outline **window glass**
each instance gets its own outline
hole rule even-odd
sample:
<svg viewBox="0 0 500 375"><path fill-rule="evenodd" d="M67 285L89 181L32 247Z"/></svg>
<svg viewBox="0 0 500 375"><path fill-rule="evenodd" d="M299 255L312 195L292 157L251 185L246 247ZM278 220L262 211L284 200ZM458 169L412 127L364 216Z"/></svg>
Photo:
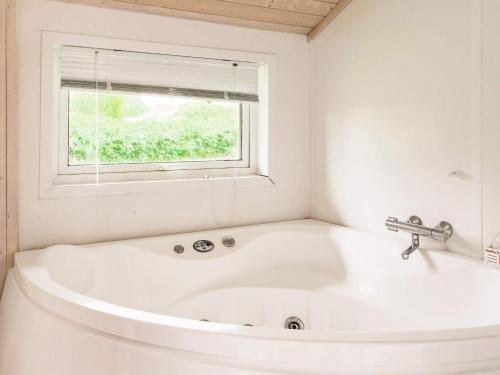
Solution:
<svg viewBox="0 0 500 375"><path fill-rule="evenodd" d="M100 90L97 96L94 90L68 89L68 165L73 166L96 163L96 149L99 154L99 163L104 164L207 161L223 161L242 160L241 141L242 133L241 112L241 104L225 101L195 99L165 95L155 95L131 93L114 93Z"/></svg>

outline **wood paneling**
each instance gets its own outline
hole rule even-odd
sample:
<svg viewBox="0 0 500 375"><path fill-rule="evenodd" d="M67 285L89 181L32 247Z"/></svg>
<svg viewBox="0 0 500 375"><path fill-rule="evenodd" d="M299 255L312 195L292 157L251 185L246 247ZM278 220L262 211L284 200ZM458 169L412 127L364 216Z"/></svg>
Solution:
<svg viewBox="0 0 500 375"><path fill-rule="evenodd" d="M6 167L7 171L7 236L6 240L7 256L7 269L13 266L14 253L18 251L19 246L18 233L18 149L17 145L18 139L17 94L17 30L16 26L17 14L16 0L7 0L7 104L7 138L6 143L7 163Z"/></svg>
<svg viewBox="0 0 500 375"><path fill-rule="evenodd" d="M284 10L320 16L326 16L339 0L335 0L331 2L314 0L225 0L229 2L244 4L260 7Z"/></svg>
<svg viewBox="0 0 500 375"><path fill-rule="evenodd" d="M220 23L277 31L308 35L312 33L311 39L339 14L349 1L341 0L181 0L57 0L96 6L133 11Z"/></svg>
<svg viewBox="0 0 500 375"><path fill-rule="evenodd" d="M16 53L16 7L15 0L0 0L0 290L1 292L7 271L13 265L13 255L18 248L18 225L17 214L18 210L17 195L17 139L16 135L17 127L16 109L17 105Z"/></svg>
<svg viewBox="0 0 500 375"><path fill-rule="evenodd" d="M7 240L7 177L6 147L7 133L7 60L6 56L7 50L7 30L6 26L7 14L7 0L0 0L0 289L2 289L7 270L7 250L6 246Z"/></svg>
<svg viewBox="0 0 500 375"><path fill-rule="evenodd" d="M228 17L286 25L308 27L313 27L323 18L315 15L295 12L271 8L267 8L243 4L220 0L206 0L202 1L196 0L185 0L181 1L173 0L137 0L136 3L184 11Z"/></svg>
<svg viewBox="0 0 500 375"><path fill-rule="evenodd" d="M59 1L75 3L107 8L132 11L144 13L189 19L240 26L275 31L279 31L298 34L307 34L311 28L305 27L289 25L284 25L267 22L236 18L224 16L184 11L175 9L171 9L158 6L154 6L121 0L55 0Z"/></svg>

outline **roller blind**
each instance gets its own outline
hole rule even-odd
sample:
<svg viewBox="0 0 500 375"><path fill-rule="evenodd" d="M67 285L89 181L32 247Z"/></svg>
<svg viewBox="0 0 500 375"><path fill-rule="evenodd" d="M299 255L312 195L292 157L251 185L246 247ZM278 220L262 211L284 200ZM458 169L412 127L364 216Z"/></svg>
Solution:
<svg viewBox="0 0 500 375"><path fill-rule="evenodd" d="M258 74L259 64L255 63L182 56L81 47L69 46L61 46L59 59L60 63L61 87L86 89L95 88L97 81L98 88L118 91L198 97L227 100L257 102L258 98Z"/></svg>

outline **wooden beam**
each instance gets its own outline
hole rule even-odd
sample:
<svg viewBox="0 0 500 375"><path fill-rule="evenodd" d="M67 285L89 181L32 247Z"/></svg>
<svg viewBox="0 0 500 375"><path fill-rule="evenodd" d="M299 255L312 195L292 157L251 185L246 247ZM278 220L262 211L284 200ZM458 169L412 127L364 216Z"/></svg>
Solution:
<svg viewBox="0 0 500 375"><path fill-rule="evenodd" d="M329 24L345 9L352 0L340 0L335 6L327 16L308 33L308 40L311 41Z"/></svg>

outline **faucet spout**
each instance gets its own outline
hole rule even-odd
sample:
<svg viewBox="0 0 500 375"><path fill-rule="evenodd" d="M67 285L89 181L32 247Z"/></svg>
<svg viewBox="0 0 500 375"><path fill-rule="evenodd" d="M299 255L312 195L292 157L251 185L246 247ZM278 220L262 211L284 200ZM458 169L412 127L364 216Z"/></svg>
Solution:
<svg viewBox="0 0 500 375"><path fill-rule="evenodd" d="M404 251L401 255L403 260L408 260L411 253L412 253L419 248L420 244L419 245L420 235L418 234L412 233L411 239L412 237L412 243L410 247Z"/></svg>
<svg viewBox="0 0 500 375"><path fill-rule="evenodd" d="M401 254L403 260L408 260L410 256L410 254L417 250L418 248L419 247L414 244L413 244Z"/></svg>

